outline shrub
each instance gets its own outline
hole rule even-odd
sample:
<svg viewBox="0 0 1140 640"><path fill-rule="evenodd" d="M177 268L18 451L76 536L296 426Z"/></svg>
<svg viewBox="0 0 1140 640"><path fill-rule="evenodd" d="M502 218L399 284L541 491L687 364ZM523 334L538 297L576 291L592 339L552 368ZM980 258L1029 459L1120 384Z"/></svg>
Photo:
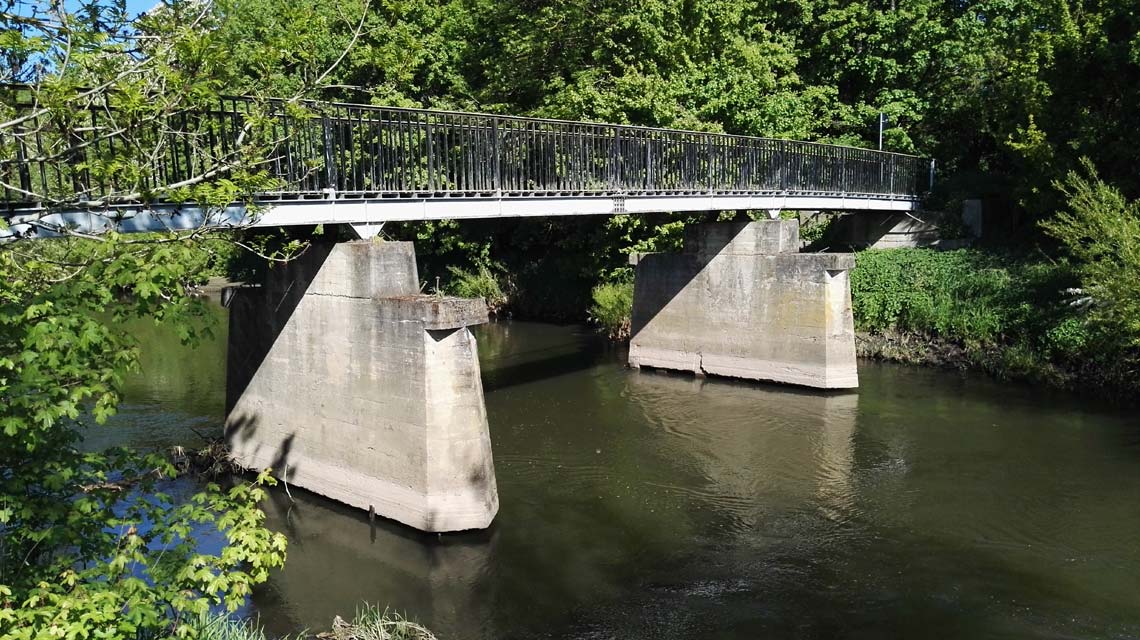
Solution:
<svg viewBox="0 0 1140 640"><path fill-rule="evenodd" d="M631 329L631 321L633 298L633 283L605 283L595 286L591 292L593 303L589 311L590 320L598 325L613 340L621 340L629 338Z"/></svg>
<svg viewBox="0 0 1140 640"><path fill-rule="evenodd" d="M867 250L858 254L851 281L855 321L859 329L872 332L897 331L931 336L973 347L1019 344L1061 360L1078 360L1094 346L1087 313L1071 293L1079 282L1075 269L1067 262L1031 261L1010 256L965 249L945 252L922 249Z"/></svg>
<svg viewBox="0 0 1140 640"><path fill-rule="evenodd" d="M452 277L446 289L453 295L469 298L483 298L492 314L498 313L506 306L508 299L496 277L486 265L481 265L476 272L449 265L448 270Z"/></svg>
<svg viewBox="0 0 1140 640"><path fill-rule="evenodd" d="M1061 242L1075 261L1080 278L1082 292L1088 296L1089 318L1106 344L1128 352L1134 357L1140 345L1140 201L1128 201L1120 191L1102 181L1089 161L1083 162L1086 175L1071 171L1064 181L1056 185L1067 198L1068 209L1041 223L1041 228Z"/></svg>
<svg viewBox="0 0 1140 640"><path fill-rule="evenodd" d="M997 339L1008 325L1009 306L1006 299L1011 281L1010 269L998 259L972 250L941 252L925 249L866 250L858 254L851 281L854 316L860 329L871 331L898 330L932 335L965 342L986 343Z"/></svg>

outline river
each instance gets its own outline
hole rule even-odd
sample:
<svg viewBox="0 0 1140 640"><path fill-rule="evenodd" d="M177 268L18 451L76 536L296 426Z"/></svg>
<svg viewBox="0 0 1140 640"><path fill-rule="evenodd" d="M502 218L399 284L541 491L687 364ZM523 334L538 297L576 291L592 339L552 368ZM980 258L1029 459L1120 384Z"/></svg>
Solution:
<svg viewBox="0 0 1140 640"><path fill-rule="evenodd" d="M335 615L348 618L362 601L401 611L431 628L444 640L527 638L1124 638L1140 638L1140 418L1034 387L999 383L980 376L863 362L858 393L829 393L626 369L622 352L581 327L501 321L477 329L501 508L489 531L428 536L294 489L292 501L279 490L266 505L270 526L289 536L288 564L255 593L250 609L273 634L327 628ZM189 351L163 329L140 323L144 372L130 379L123 409L109 428L91 433L91 444L127 441L149 447L196 440L195 433L218 434L224 406L225 335Z"/></svg>

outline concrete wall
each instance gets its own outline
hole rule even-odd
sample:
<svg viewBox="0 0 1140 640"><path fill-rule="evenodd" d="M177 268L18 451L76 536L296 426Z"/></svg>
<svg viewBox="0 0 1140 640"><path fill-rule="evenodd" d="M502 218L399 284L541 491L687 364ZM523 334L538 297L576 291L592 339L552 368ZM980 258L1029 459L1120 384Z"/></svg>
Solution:
<svg viewBox="0 0 1140 640"><path fill-rule="evenodd" d="M745 223L714 223L690 228L682 254L652 254L641 258L637 264L629 361L632 367L647 366L824 388L852 388L858 385L848 271L855 265L850 254L799 254L798 220L776 220Z"/></svg>
<svg viewBox="0 0 1140 640"><path fill-rule="evenodd" d="M247 468L273 467L276 476L286 482L427 531L449 531L487 527L497 511L498 501L475 340L466 326L487 321L484 301L420 295L412 243L376 243L364 241L317 247L302 259L272 273L264 288L241 291L231 304L226 436L236 458Z"/></svg>

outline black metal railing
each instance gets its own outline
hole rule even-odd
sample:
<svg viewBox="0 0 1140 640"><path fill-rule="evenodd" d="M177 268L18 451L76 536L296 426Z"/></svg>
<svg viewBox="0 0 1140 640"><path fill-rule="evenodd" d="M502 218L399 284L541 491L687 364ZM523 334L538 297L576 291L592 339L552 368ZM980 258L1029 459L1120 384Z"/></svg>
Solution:
<svg viewBox="0 0 1140 640"><path fill-rule="evenodd" d="M191 184L220 174L256 153L255 162L275 179L276 186L260 195L265 198L350 197L445 197L466 196L759 194L826 195L859 198L918 199L930 188L932 162L914 156L833 145L711 133L495 115L329 103L256 102L243 98L222 98L216 108L179 112L143 122L133 122L104 107L92 107L84 117L67 121L49 112L0 133L0 190L9 208L56 202L108 203L164 198L170 185ZM11 114L32 107L8 104Z"/></svg>

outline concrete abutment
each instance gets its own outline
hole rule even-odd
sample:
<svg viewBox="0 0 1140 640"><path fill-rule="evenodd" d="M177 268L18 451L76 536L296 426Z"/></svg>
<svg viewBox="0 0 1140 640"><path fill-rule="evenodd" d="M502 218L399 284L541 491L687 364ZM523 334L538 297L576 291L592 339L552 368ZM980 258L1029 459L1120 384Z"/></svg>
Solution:
<svg viewBox="0 0 1140 640"><path fill-rule="evenodd" d="M226 439L238 463L250 469L272 468L275 476L291 484L425 531L438 532L486 528L498 511L498 497L475 338L467 327L487 321L484 301L421 295L412 243L360 241L313 247L304 257L272 271L263 287L239 289L231 299L227 387Z"/></svg>
<svg viewBox="0 0 1140 640"><path fill-rule="evenodd" d="M821 388L853 388L858 386L849 276L855 258L849 254L800 254L797 220L774 220L742 223L708 223L687 229L683 254L649 254L637 260L629 362L632 367L645 366Z"/></svg>

